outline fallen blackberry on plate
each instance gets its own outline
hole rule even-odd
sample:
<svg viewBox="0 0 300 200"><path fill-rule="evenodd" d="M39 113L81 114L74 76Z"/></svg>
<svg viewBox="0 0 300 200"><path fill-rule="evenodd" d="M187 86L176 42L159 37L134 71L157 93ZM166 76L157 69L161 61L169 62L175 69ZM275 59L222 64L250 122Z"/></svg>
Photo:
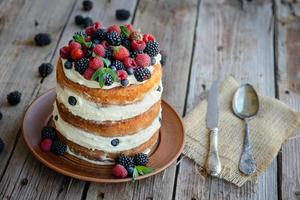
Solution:
<svg viewBox="0 0 300 200"><path fill-rule="evenodd" d="M18 91L14 91L10 93L7 95L7 100L10 105L17 105L21 100L21 98L22 94Z"/></svg>
<svg viewBox="0 0 300 200"><path fill-rule="evenodd" d="M45 46L51 43L52 40L50 35L46 33L37 33L39 34L35 35L34 39L37 46Z"/></svg>
<svg viewBox="0 0 300 200"><path fill-rule="evenodd" d="M52 145L51 150L52 152L58 155L62 155L66 152L67 148L66 144L63 143L63 142L56 140L58 141L54 141Z"/></svg>
<svg viewBox="0 0 300 200"><path fill-rule="evenodd" d="M0 153L2 153L4 149L5 145L2 139L0 137Z"/></svg>
<svg viewBox="0 0 300 200"><path fill-rule="evenodd" d="M119 20L125 20L129 19L130 15L130 11L125 9L119 9L117 10L116 11L116 18Z"/></svg>
<svg viewBox="0 0 300 200"><path fill-rule="evenodd" d="M52 73L54 67L53 66L51 63L42 63L39 67L39 72L40 76L44 78L48 76L48 75Z"/></svg>
<svg viewBox="0 0 300 200"><path fill-rule="evenodd" d="M116 158L116 163L121 165L125 167L126 168L132 167L134 166L133 159L130 157L123 154L120 155L120 156Z"/></svg>
<svg viewBox="0 0 300 200"><path fill-rule="evenodd" d="M88 11L90 11L93 7L93 2L89 0L85 0L82 2L83 10Z"/></svg>
<svg viewBox="0 0 300 200"><path fill-rule="evenodd" d="M139 166L137 165L146 166L148 164L149 160L149 158L147 154L141 153L139 153L135 155L133 159L134 163L134 165Z"/></svg>
<svg viewBox="0 0 300 200"><path fill-rule="evenodd" d="M50 139L54 141L58 139L57 136L55 128L54 128L50 126L46 126L42 128L41 134L42 140L46 139Z"/></svg>

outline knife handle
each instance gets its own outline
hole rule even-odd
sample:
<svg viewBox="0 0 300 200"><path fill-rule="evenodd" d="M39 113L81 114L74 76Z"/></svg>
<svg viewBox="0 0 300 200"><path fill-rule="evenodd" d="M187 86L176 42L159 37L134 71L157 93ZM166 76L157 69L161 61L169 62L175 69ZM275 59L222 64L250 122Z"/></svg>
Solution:
<svg viewBox="0 0 300 200"><path fill-rule="evenodd" d="M210 145L207 162L207 166L206 169L209 174L213 176L217 176L221 171L221 164L218 152L218 128L214 128L210 130Z"/></svg>

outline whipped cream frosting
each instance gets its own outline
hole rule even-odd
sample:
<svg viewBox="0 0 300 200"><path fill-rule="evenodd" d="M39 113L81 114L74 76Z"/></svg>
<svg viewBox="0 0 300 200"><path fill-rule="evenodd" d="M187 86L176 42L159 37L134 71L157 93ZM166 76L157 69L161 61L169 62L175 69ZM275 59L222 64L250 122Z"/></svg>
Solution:
<svg viewBox="0 0 300 200"><path fill-rule="evenodd" d="M64 73L67 78L72 81L90 88L100 88L99 84L97 81L89 80L85 79L81 74L74 69L74 65L72 68L73 69L66 69L64 66L63 69ZM134 75L128 75L128 77L129 85L134 84L142 84L146 81L140 82L139 82L135 79ZM112 85L108 86L104 86L100 89L111 89L113 88L122 86L120 82L114 82ZM161 58L161 54L159 54L155 57L156 61L155 65L156 64L160 63ZM152 75L154 68L154 66L150 65L152 66L147 67L150 71ZM66 59L63 59L61 58L63 66L66 61Z"/></svg>
<svg viewBox="0 0 300 200"><path fill-rule="evenodd" d="M146 94L144 98L140 101L131 104L121 105L109 105L104 107L94 102L87 99L81 95L65 87L63 89L58 83L56 87L57 98L58 102L63 104L73 115L78 116L82 118L87 120L91 120L99 122L108 121L117 121L131 118L139 115L145 112L150 109L153 105L161 99L163 88L161 82L158 91L156 86L153 90ZM76 105L72 106L68 102L69 95L75 97L77 101Z"/></svg>
<svg viewBox="0 0 300 200"><path fill-rule="evenodd" d="M86 131L78 128L66 122L60 117L56 104L54 104L54 109L53 114L58 116L58 120L54 120L55 125L57 130L67 139L79 145L92 150L102 150L106 152L117 152L132 149L141 145L149 140L156 132L160 128L161 124L159 119L161 114L156 118L150 126L132 135L125 136L121 137L103 137ZM119 146L112 146L111 143L112 139L116 139L115 138L119 139Z"/></svg>

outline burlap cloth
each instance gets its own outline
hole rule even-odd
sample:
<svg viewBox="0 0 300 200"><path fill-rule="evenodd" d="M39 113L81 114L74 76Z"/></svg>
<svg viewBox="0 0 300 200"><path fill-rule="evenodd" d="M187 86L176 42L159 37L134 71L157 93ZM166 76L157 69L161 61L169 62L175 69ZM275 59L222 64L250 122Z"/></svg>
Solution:
<svg viewBox="0 0 300 200"><path fill-rule="evenodd" d="M255 118L251 119L249 123L253 148L254 157L257 163L257 172L251 176L246 176L239 172L238 166L243 144L245 131L244 126L244 122L233 114L231 107L233 94L240 84L232 77L230 77L220 86L219 103L219 123L218 144L219 154L222 166L222 171L218 177L226 180L240 187L247 181L255 181L260 174L265 171L280 150L282 144L290 137L294 136L295 130L299 127L300 115L292 110L286 105L279 101L273 98L259 95L260 106L259 111ZM194 110L189 113L184 119L187 137L186 144L184 150L185 155L196 162L200 168L204 168L207 156L209 139L206 124L207 100L204 100L196 106Z"/></svg>

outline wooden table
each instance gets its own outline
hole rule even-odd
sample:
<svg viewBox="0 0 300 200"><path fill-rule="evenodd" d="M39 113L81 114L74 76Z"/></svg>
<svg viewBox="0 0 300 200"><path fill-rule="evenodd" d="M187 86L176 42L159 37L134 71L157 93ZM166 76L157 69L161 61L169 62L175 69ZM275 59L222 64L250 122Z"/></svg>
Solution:
<svg viewBox="0 0 300 200"><path fill-rule="evenodd" d="M262 94L278 98L295 109L300 110L300 4L293 0L254 1L232 0L172 0L129 0L94 0L94 9L90 12L82 12L80 0L0 0L0 102L3 118L0 122L0 135L6 143L5 151L0 156L0 199L136 199L159 200L176 199L180 200L217 199L300 199L300 138L293 139L284 144L280 153L268 169L259 179L258 183L246 183L243 187L239 188L227 182L199 174L194 163L184 157L178 165L174 164L162 173L148 179L133 183L119 184L98 184L76 180L59 174L45 167L30 154L21 137L21 128L22 118L27 107L37 96L55 85L55 73L43 80L39 77L37 68L43 62L55 63L58 57L58 51L79 28L74 24L74 15L81 14L100 20L106 24L121 23L115 20L115 9L122 8L130 10L133 15L128 21L139 27L145 32L153 32L159 39L161 46L168 54L168 60L164 70L164 98L172 104L183 116L203 99L203 95L214 79L218 78L222 80L229 75L233 75L242 82L251 82ZM48 32L54 37L51 45L44 47L33 46L32 39L37 32ZM6 105L6 94L17 89L22 91L22 102L15 107Z"/></svg>

